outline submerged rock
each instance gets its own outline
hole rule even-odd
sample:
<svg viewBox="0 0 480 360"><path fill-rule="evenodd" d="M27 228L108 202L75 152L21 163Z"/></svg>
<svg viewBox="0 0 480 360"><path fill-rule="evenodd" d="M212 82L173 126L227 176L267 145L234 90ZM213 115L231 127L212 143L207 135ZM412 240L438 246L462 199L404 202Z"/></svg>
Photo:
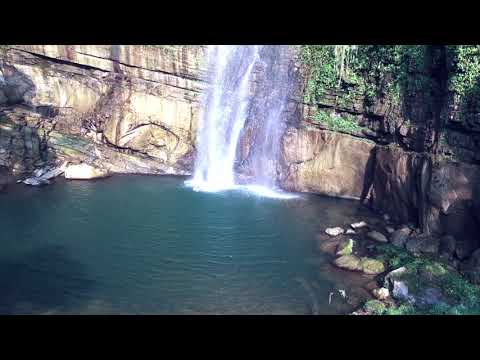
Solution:
<svg viewBox="0 0 480 360"><path fill-rule="evenodd" d="M355 271L360 271L370 275L374 275L379 274L385 271L384 265L381 261L365 257L361 258L351 254L341 256L334 260L334 264L338 267L346 270Z"/></svg>
<svg viewBox="0 0 480 360"><path fill-rule="evenodd" d="M334 260L334 264L338 267L347 270L356 271L360 271L362 270L361 261L357 256L353 255L344 255Z"/></svg>
<svg viewBox="0 0 480 360"><path fill-rule="evenodd" d="M388 242L388 240L386 236L381 233L377 231L372 231L367 233L367 237L375 241L384 243Z"/></svg>
<svg viewBox="0 0 480 360"><path fill-rule="evenodd" d="M49 180L35 177L31 178L28 178L22 181L24 184L32 186L38 186L51 184Z"/></svg>
<svg viewBox="0 0 480 360"><path fill-rule="evenodd" d="M325 233L331 236L337 236L344 233L346 231L340 227L335 227L333 228L327 228L325 231Z"/></svg>
<svg viewBox="0 0 480 360"><path fill-rule="evenodd" d="M80 164L71 164L66 166L65 171L65 179L90 179L101 178L109 176L109 172L106 170L94 167L85 163Z"/></svg>
<svg viewBox="0 0 480 360"><path fill-rule="evenodd" d="M33 172L34 176L21 181L25 184L35 186L46 185L50 184L50 180L64 173L65 168L67 163L65 161L60 167L52 168L48 167L37 169Z"/></svg>

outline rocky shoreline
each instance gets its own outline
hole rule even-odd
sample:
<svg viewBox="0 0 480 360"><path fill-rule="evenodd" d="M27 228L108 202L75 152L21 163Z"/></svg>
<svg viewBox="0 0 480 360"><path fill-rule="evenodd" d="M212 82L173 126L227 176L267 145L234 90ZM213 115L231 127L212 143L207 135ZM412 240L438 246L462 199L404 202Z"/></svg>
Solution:
<svg viewBox="0 0 480 360"><path fill-rule="evenodd" d="M477 300L480 295L479 277L480 271L480 251L475 251L469 258L462 260L457 259L462 247L456 247L455 238L449 234L442 237L426 236L411 224L396 224L385 214L370 222L360 221L349 226L327 228L317 236L317 247L319 251L329 253L332 258L332 265L345 271L374 276L372 280L366 284L370 299L352 313L352 315L409 314L453 314L478 313L480 306Z"/></svg>

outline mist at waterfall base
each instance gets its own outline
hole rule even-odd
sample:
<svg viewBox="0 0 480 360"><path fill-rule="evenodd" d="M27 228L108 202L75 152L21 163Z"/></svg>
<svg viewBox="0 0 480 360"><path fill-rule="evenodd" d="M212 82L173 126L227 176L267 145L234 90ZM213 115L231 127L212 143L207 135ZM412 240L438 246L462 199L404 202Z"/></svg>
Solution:
<svg viewBox="0 0 480 360"><path fill-rule="evenodd" d="M230 190L237 190L250 192L260 196L287 199L298 197L297 195L286 193L278 189L275 184L276 170L280 139L285 127L285 120L283 114L288 98L289 84L287 71L278 71L278 67L286 48L281 46L210 46L207 51L207 66L210 85L203 100L197 137L197 154L193 179L184 182L196 191L214 192ZM239 183L235 169L239 162L238 155L239 142L247 124L255 131L250 146L251 151L243 165L252 175L246 182ZM262 73L268 75L257 78Z"/></svg>

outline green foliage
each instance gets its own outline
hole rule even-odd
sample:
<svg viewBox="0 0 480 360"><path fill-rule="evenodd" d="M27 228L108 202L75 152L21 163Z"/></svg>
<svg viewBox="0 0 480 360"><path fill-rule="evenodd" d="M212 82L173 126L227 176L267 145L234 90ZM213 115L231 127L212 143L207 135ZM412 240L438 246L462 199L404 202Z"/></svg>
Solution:
<svg viewBox="0 0 480 360"><path fill-rule="evenodd" d="M357 92L363 95L367 106L372 105L377 98L388 97L400 101L401 93L405 92L411 95L429 86L429 79L424 72L426 63L425 58L426 46L383 45L335 46L307 45L302 48L302 58L309 69L307 88L305 94L305 102L316 105L327 89L341 88L348 92Z"/></svg>
<svg viewBox="0 0 480 360"><path fill-rule="evenodd" d="M350 116L346 114L340 116L336 114L321 110L318 110L314 117L315 121L323 124L332 130L337 131L341 131L353 133L359 131L361 128L355 121L353 116Z"/></svg>
<svg viewBox="0 0 480 360"><path fill-rule="evenodd" d="M326 89L335 88L337 81L334 46L314 45L304 45L302 51L302 59L304 63L306 63L309 69L308 80L305 92L305 102L307 103L316 104L322 96Z"/></svg>
<svg viewBox="0 0 480 360"><path fill-rule="evenodd" d="M480 45L463 45L461 46L450 47L453 57L452 61L453 63L453 75L450 82L450 89L461 95L464 95L476 85L479 79L480 73Z"/></svg>
<svg viewBox="0 0 480 360"><path fill-rule="evenodd" d="M480 112L480 45L463 45L459 46L452 46L448 47L450 58L450 73L449 90L455 94L456 101L459 108L461 119L465 118L468 114Z"/></svg>
<svg viewBox="0 0 480 360"><path fill-rule="evenodd" d="M378 300L368 300L364 305L364 309L369 313L375 315L381 315L385 313L386 309L386 308L385 304Z"/></svg>
<svg viewBox="0 0 480 360"><path fill-rule="evenodd" d="M376 250L380 252L380 254L377 258L385 262L391 268L398 268L405 265L410 263L414 263L416 259L412 255L405 251L401 249L390 244L381 244L376 246Z"/></svg>
<svg viewBox="0 0 480 360"><path fill-rule="evenodd" d="M396 308L388 308L384 313L388 315L443 314L455 314L459 315L470 314L480 314L480 286L472 284L459 273L453 270L449 270L447 266L424 256L418 257L414 257L404 250L393 246L390 244L382 244L375 247L380 254L377 258L385 260L391 268L396 268L404 266L408 269L404 276L408 279L409 288L414 292L422 288L434 285L439 288L444 295L448 298L449 304L441 303L429 307L413 305L405 302Z"/></svg>
<svg viewBox="0 0 480 360"><path fill-rule="evenodd" d="M385 312L382 314L387 315L412 315L416 314L415 309L412 304L406 303L402 303L397 307L393 307L387 308Z"/></svg>

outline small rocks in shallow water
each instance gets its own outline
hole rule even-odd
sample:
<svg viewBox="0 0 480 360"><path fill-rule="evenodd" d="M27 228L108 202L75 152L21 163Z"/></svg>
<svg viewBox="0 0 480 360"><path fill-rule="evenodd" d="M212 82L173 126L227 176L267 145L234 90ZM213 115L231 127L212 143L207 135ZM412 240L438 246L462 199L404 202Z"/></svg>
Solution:
<svg viewBox="0 0 480 360"><path fill-rule="evenodd" d="M394 246L398 247L403 248L408 239L408 237L411 233L411 229L407 227L403 227L399 229L392 233L391 238L391 242Z"/></svg>
<svg viewBox="0 0 480 360"><path fill-rule="evenodd" d="M390 226L386 226L385 229L388 234L391 234L396 231L395 230L394 228Z"/></svg>
<svg viewBox="0 0 480 360"><path fill-rule="evenodd" d="M354 255L346 255L339 257L334 260L334 264L338 267L344 269L354 271L361 271L362 269L361 262L359 258Z"/></svg>
<svg viewBox="0 0 480 360"><path fill-rule="evenodd" d="M381 287L383 288L377 288L372 291L373 296L379 300L384 300L388 298L390 294L389 295L389 291L387 288Z"/></svg>
<svg viewBox="0 0 480 360"><path fill-rule="evenodd" d="M24 180L23 179L23 183L27 185L35 186L46 185L50 184L50 182L48 180L40 178L28 178Z"/></svg>
<svg viewBox="0 0 480 360"><path fill-rule="evenodd" d="M334 260L334 264L338 267L346 270L355 271L361 271L365 273L370 275L377 274L381 273L385 271L384 264L380 261L373 259L365 257L361 259L354 255L343 255Z"/></svg>
<svg viewBox="0 0 480 360"><path fill-rule="evenodd" d="M339 227L336 227L332 228L327 228L325 231L325 233L331 236L337 236L344 233L344 229L343 229Z"/></svg>
<svg viewBox="0 0 480 360"><path fill-rule="evenodd" d="M345 233L346 234L350 234L348 235L352 234L356 234L354 230L350 229L347 229Z"/></svg>
<svg viewBox="0 0 480 360"><path fill-rule="evenodd" d="M388 214L384 214L383 217L383 218L385 221L389 221L390 220L390 216Z"/></svg>
<svg viewBox="0 0 480 360"><path fill-rule="evenodd" d="M48 169L46 168L39 168L41 169L37 169L34 171L33 172L34 177L41 177L44 173L48 171Z"/></svg>
<svg viewBox="0 0 480 360"><path fill-rule="evenodd" d="M372 231L367 233L367 237L375 241L384 243L388 242L388 240L385 235L377 231Z"/></svg>
<svg viewBox="0 0 480 360"><path fill-rule="evenodd" d="M353 250L354 241L351 239L347 239L349 240L344 241L338 245L336 253L337 256L348 255L352 254Z"/></svg>
<svg viewBox="0 0 480 360"><path fill-rule="evenodd" d="M353 229L357 229L362 228L368 226L368 225L365 221L361 221L359 222L350 224Z"/></svg>

